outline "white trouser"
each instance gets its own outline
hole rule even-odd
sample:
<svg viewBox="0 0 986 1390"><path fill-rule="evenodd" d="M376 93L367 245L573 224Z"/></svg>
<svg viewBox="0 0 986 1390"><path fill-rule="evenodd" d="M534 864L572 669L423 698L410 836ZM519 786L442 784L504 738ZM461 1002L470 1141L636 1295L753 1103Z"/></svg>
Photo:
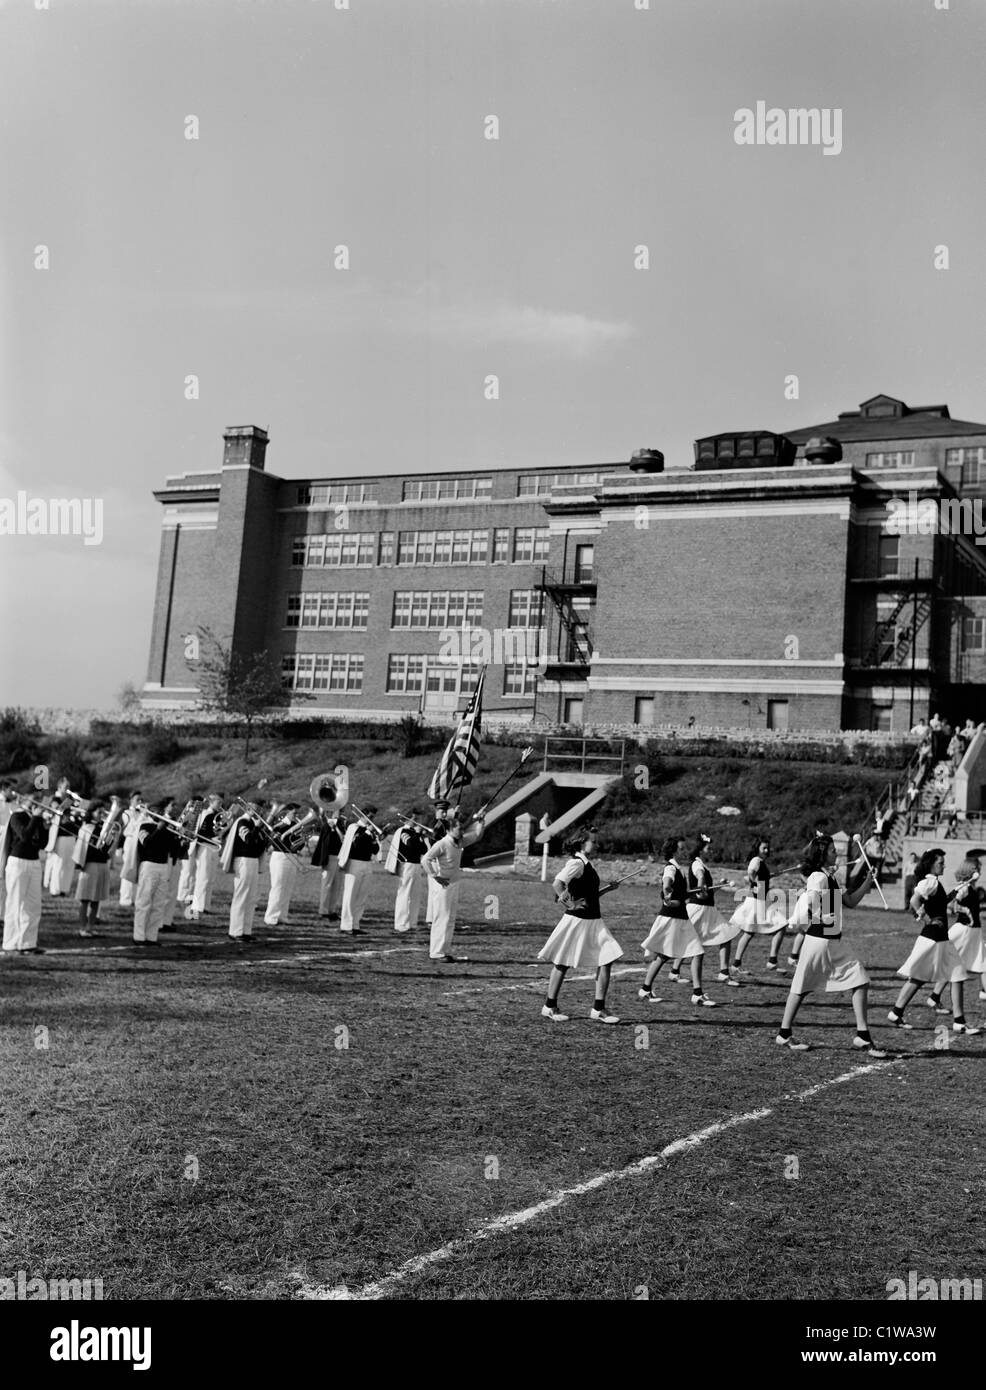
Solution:
<svg viewBox="0 0 986 1390"><path fill-rule="evenodd" d="M343 891L340 926L342 931L351 932L359 927L365 909L369 891L371 865L369 861L351 860L347 863L343 876Z"/></svg>
<svg viewBox="0 0 986 1390"><path fill-rule="evenodd" d="M269 870L270 876L270 887L264 922L274 926L288 922L292 895L299 872L298 864L288 855L280 851L273 851L270 856Z"/></svg>
<svg viewBox="0 0 986 1390"><path fill-rule="evenodd" d="M135 901L136 885L129 880L121 877L120 883L119 902L121 907L133 907ZM125 850L127 842L125 836L121 843L122 850Z"/></svg>
<svg viewBox="0 0 986 1390"><path fill-rule="evenodd" d="M39 860L22 860L12 856L7 859L5 874L6 912L4 921L3 950L26 950L36 946L42 909L42 868Z"/></svg>
<svg viewBox="0 0 986 1390"><path fill-rule="evenodd" d="M194 885L191 908L193 915L198 915L211 910L213 888L219 872L219 850L213 846L200 845L197 852Z"/></svg>
<svg viewBox="0 0 986 1390"><path fill-rule="evenodd" d="M341 898L343 876L338 867L338 859L333 855L322 869L319 906L318 911L320 916L328 916L338 911Z"/></svg>
<svg viewBox="0 0 986 1390"><path fill-rule="evenodd" d="M236 856L233 867L234 889L230 909L230 922L229 935L235 938L248 937L252 935L253 916L259 891L259 862L258 858Z"/></svg>
<svg viewBox="0 0 986 1390"><path fill-rule="evenodd" d="M170 873L168 893L168 900L162 925L170 927L173 923L176 907L178 885L181 873L181 860L170 865Z"/></svg>
<svg viewBox="0 0 986 1390"><path fill-rule="evenodd" d="M72 858L76 843L76 836L58 835L54 849L49 855L46 867L50 864L48 887L52 895L70 893L75 866Z"/></svg>
<svg viewBox="0 0 986 1390"><path fill-rule="evenodd" d="M435 884L435 911L430 936L430 958L435 959L450 953L451 944L455 926L460 885L458 881L450 883L447 887L443 887L433 880Z"/></svg>
<svg viewBox="0 0 986 1390"><path fill-rule="evenodd" d="M427 892L426 921L429 925L433 923L437 909L437 898L438 886L434 878L429 873L427 883Z"/></svg>
<svg viewBox="0 0 986 1390"><path fill-rule="evenodd" d="M178 903L183 906L191 900L195 875L195 859L186 858L179 861L180 869L176 895Z"/></svg>
<svg viewBox="0 0 986 1390"><path fill-rule="evenodd" d="M135 942L156 942L168 908L172 881L172 864L145 861L140 864L135 896L134 932L133 937Z"/></svg>
<svg viewBox="0 0 986 1390"><path fill-rule="evenodd" d="M425 872L420 863L403 863L401 870L401 875L396 895L394 923L396 932L408 932L417 926L424 897L425 883Z"/></svg>

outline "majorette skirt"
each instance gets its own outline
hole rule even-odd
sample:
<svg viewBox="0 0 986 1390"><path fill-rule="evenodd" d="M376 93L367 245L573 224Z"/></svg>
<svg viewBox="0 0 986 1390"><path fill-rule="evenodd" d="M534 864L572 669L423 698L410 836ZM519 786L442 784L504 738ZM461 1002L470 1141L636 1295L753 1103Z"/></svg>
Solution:
<svg viewBox="0 0 986 1390"><path fill-rule="evenodd" d="M741 931L753 934L774 934L785 927L788 919L775 904L760 901L757 897L751 895L746 897L729 919L730 925L734 925Z"/></svg>
<svg viewBox="0 0 986 1390"><path fill-rule="evenodd" d="M696 926L689 917L682 919L659 914L655 919L648 935L642 944L644 950L673 959L690 958L704 953L704 944Z"/></svg>
<svg viewBox="0 0 986 1390"><path fill-rule="evenodd" d="M951 940L936 942L927 936L919 935L909 956L896 973L906 979L913 979L928 983L947 981L955 983L965 981L971 975Z"/></svg>
<svg viewBox="0 0 986 1390"><path fill-rule="evenodd" d="M949 931L949 939L955 948L967 971L972 974L983 973L986 969L986 947L984 947L982 930L966 923L956 922Z"/></svg>
<svg viewBox="0 0 986 1390"><path fill-rule="evenodd" d="M743 929L737 924L726 920L713 905L704 905L690 902L685 905L689 918L705 945L723 945L735 939Z"/></svg>
<svg viewBox="0 0 986 1390"><path fill-rule="evenodd" d="M80 872L75 894L75 901L102 902L110 896L110 872L108 863L89 863L85 869Z"/></svg>
<svg viewBox="0 0 986 1390"><path fill-rule="evenodd" d="M791 986L792 993L803 994L823 988L828 992L852 990L869 983L870 978L861 963L853 957L840 938L805 936Z"/></svg>
<svg viewBox="0 0 986 1390"><path fill-rule="evenodd" d="M538 959L549 962L556 966L577 967L594 970L603 965L609 964L623 957L623 951L602 920L582 918L571 914L564 914L538 954Z"/></svg>

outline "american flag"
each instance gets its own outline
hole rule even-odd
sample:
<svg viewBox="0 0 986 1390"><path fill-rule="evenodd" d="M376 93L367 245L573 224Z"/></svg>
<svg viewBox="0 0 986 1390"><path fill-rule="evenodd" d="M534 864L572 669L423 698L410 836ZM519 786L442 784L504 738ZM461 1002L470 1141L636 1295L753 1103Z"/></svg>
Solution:
<svg viewBox="0 0 986 1390"><path fill-rule="evenodd" d="M428 797L433 800L449 799L454 791L461 791L473 778L479 758L481 727L482 697L486 671L485 666L479 677L476 689L453 737L448 744L428 789Z"/></svg>

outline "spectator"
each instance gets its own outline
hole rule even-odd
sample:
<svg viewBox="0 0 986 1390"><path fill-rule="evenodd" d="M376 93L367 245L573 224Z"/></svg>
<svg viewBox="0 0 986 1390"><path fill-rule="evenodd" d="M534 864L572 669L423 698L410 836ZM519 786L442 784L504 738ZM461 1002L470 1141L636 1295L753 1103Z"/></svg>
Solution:
<svg viewBox="0 0 986 1390"><path fill-rule="evenodd" d="M970 718L967 718L961 731L961 735L967 746L973 739L976 735L977 731L977 727Z"/></svg>
<svg viewBox="0 0 986 1390"><path fill-rule="evenodd" d="M953 771L957 770L961 762L964 755L965 749L962 739L958 733L952 735L947 747L947 752Z"/></svg>
<svg viewBox="0 0 986 1390"><path fill-rule="evenodd" d="M920 719L911 729L911 734L919 737L923 739L929 734L929 726L926 720Z"/></svg>
<svg viewBox="0 0 986 1390"><path fill-rule="evenodd" d="M879 884L884 859L886 855L886 846L884 837L875 831L867 840L864 846L864 851L872 866L874 879L874 883Z"/></svg>

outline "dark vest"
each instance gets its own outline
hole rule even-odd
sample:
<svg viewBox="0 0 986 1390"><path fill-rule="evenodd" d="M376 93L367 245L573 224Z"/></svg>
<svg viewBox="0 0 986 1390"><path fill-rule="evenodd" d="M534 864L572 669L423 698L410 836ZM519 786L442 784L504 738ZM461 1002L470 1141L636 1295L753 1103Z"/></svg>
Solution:
<svg viewBox="0 0 986 1390"><path fill-rule="evenodd" d="M703 863L700 867L700 873L696 875L693 868L689 865L688 880L688 885L692 895L692 901L704 906L709 905L714 905L715 900L711 874Z"/></svg>
<svg viewBox="0 0 986 1390"><path fill-rule="evenodd" d="M947 916L948 896L943 886L939 880L931 894L925 901L925 911L930 921L923 925L920 935L936 942L945 942L948 938Z"/></svg>
<svg viewBox="0 0 986 1390"><path fill-rule="evenodd" d="M583 865L581 875L569 883L568 890L573 898L584 900L585 907L571 909L570 915L589 920L600 918L601 914L599 893L600 879L592 864L587 861L580 861Z"/></svg>
<svg viewBox="0 0 986 1390"><path fill-rule="evenodd" d="M662 914L667 917L687 920L687 910L685 904L685 897L687 890L686 879L677 866L674 866L674 879L670 894L665 894L662 877ZM669 902L669 898L678 900L678 903Z"/></svg>
<svg viewBox="0 0 986 1390"><path fill-rule="evenodd" d="M835 923L825 924L814 916L814 911L810 908L810 923L806 930L806 936L837 938L842 935ZM835 916L836 899L835 895L841 891L836 879L826 872L827 888L822 900L820 911L822 915Z"/></svg>

